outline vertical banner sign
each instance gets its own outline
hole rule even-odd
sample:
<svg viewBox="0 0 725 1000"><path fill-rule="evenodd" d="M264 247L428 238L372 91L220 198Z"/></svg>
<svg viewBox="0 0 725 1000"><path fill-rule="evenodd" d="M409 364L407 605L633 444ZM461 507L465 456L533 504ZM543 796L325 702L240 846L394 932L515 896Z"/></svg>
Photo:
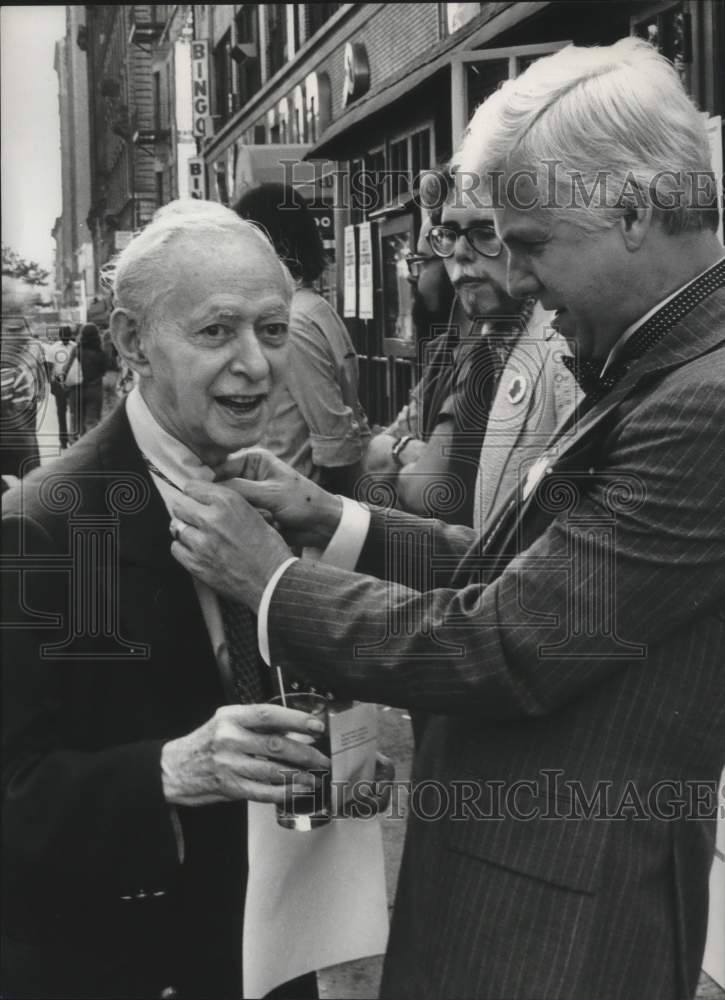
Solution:
<svg viewBox="0 0 725 1000"><path fill-rule="evenodd" d="M343 316L348 318L357 316L357 280L355 233L355 224L344 226L344 295Z"/></svg>
<svg viewBox="0 0 725 1000"><path fill-rule="evenodd" d="M373 271L371 225L370 221L358 225L359 235L359 284L358 307L358 318L367 320L373 318Z"/></svg>
<svg viewBox="0 0 725 1000"><path fill-rule="evenodd" d="M204 200L206 198L205 183L205 174L204 161L202 157L190 157L188 161L189 180L189 193L192 198Z"/></svg>
<svg viewBox="0 0 725 1000"><path fill-rule="evenodd" d="M210 88L208 55L209 49L207 40L195 40L191 42L192 65L192 84L193 134L195 138L204 139L212 134L212 124L210 102Z"/></svg>

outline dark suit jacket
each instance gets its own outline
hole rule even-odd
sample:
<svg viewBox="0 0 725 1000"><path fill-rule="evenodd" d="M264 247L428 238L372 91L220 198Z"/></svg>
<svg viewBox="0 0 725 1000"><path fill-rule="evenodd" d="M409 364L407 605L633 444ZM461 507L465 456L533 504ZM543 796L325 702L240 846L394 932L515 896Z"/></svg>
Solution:
<svg viewBox="0 0 725 1000"><path fill-rule="evenodd" d="M318 677L359 698L440 713L429 724L414 770L415 787L383 981L384 997L595 1000L642 997L677 1000L694 995L704 945L708 875L714 839L714 791L725 755L725 292L721 288L689 313L586 416L523 506L509 504L488 537L393 511L375 511L359 567L367 576L298 561L285 572L272 600L269 619L273 661L284 665L316 652Z"/></svg>
<svg viewBox="0 0 725 1000"><path fill-rule="evenodd" d="M162 795L160 754L163 743L199 727L226 701L191 578L170 555L167 511L148 477L121 406L51 468L44 467L3 497L3 892L3 997L156 997L169 985L187 997L240 997L241 931L246 865L243 807L231 805L179 810L186 856L180 865L168 807Z"/></svg>

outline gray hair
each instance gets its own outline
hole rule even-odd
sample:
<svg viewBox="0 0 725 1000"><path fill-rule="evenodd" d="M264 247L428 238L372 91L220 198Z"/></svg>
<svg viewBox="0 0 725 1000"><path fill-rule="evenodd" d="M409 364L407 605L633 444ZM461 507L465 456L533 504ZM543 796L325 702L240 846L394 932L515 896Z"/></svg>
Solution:
<svg viewBox="0 0 725 1000"><path fill-rule="evenodd" d="M197 239L232 234L247 236L258 243L260 252L268 256L272 267L279 267L279 275L290 298L294 290L294 283L288 270L278 258L274 247L262 230L253 223L242 219L233 211L216 202L188 198L174 201L160 208L146 227L135 235L128 244L103 270L103 283L112 292L114 307L126 308L142 324L149 323L159 299L173 290L175 276L168 271L166 260L168 248L181 238L190 237Z"/></svg>
<svg viewBox="0 0 725 1000"><path fill-rule="evenodd" d="M687 95L672 65L648 43L630 36L604 48L568 46L533 63L522 75L506 82L475 111L453 164L460 177L487 178L493 189L494 204L500 204L500 181L506 180L506 197L510 201L512 174L529 175L543 200L538 203L590 232L607 227L629 209L651 204L669 233L718 228L717 192L704 118Z"/></svg>

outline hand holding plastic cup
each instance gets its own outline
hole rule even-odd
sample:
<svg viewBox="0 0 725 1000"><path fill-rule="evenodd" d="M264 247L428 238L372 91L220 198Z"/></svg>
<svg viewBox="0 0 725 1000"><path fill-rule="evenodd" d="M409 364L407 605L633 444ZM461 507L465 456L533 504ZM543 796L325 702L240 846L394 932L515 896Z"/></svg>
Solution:
<svg viewBox="0 0 725 1000"><path fill-rule="evenodd" d="M292 778L285 790L285 802L276 806L278 825L290 830L307 831L320 827L328 823L332 817L331 769L311 772L318 780L314 788L305 789L293 788ZM312 745L326 756L330 756L329 726L328 713L334 701L318 693L291 691L270 698L272 703L286 706L325 719L326 731L320 734L289 732L286 738Z"/></svg>

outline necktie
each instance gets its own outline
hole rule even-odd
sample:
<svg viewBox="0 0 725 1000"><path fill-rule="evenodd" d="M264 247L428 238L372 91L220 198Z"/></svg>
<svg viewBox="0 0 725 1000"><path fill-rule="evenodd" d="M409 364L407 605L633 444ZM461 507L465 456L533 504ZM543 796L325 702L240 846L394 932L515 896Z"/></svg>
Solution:
<svg viewBox="0 0 725 1000"><path fill-rule="evenodd" d="M586 396L584 405L586 409L597 402L613 388L632 364L654 346L692 309L725 283L725 258L699 277L680 293L658 310L635 331L623 346L623 351L605 374L601 374L605 362L588 359L578 359L564 355L562 361L575 377Z"/></svg>
<svg viewBox="0 0 725 1000"><path fill-rule="evenodd" d="M228 671L223 663L219 664L228 697L233 701L234 693L242 703L255 704L267 701L271 693L269 689L269 671L259 655L256 637L256 618L246 606L216 594L221 614L228 655ZM142 455L150 472L175 489L180 491L180 487L162 472L147 456ZM231 678L234 690L228 682Z"/></svg>
<svg viewBox="0 0 725 1000"><path fill-rule="evenodd" d="M228 651L229 665L235 689L240 702L248 704L255 704L267 701L271 693L268 681L270 672L261 659L257 646L255 617L246 606L218 595L218 599Z"/></svg>

